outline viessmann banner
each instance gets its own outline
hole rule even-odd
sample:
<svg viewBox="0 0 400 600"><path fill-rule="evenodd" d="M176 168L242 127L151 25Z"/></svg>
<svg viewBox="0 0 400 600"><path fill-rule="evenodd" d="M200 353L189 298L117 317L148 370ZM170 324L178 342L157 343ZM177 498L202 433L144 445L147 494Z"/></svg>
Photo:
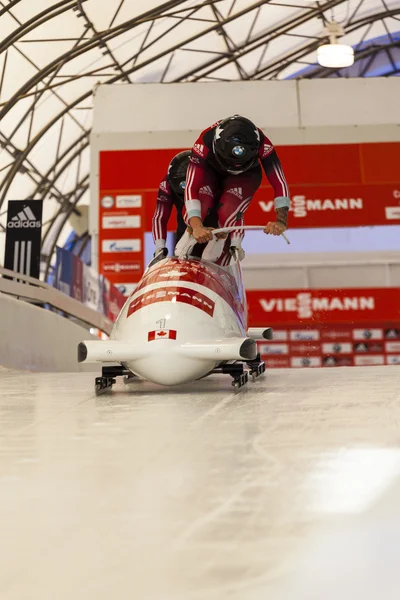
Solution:
<svg viewBox="0 0 400 600"><path fill-rule="evenodd" d="M396 187L392 185L360 185L312 186L291 186L291 203L289 228L314 228L371 226L400 224L400 184ZM246 213L246 224L253 225L273 219L275 213L273 201L270 191L266 189L265 194L266 199L260 199L260 192L249 207Z"/></svg>
<svg viewBox="0 0 400 600"><path fill-rule="evenodd" d="M338 323L349 324L381 321L383 317L386 322L392 322L396 324L400 322L400 288L375 288L361 289L293 290L266 291L250 290L246 292L248 304L250 326L254 327L273 326L279 325L308 326L328 323Z"/></svg>
<svg viewBox="0 0 400 600"><path fill-rule="evenodd" d="M277 148L289 185L292 200L289 228L319 228L400 224L400 143L373 143L369 144L351 144L284 146ZM100 151L100 192L98 201L99 227L99 271L115 283L134 283L138 281L144 268L144 234L151 231L158 187L165 176L169 162L175 154L184 148L169 149L123 150ZM246 225L260 225L274 218L273 191L264 176L262 185L254 197L245 217ZM169 231L174 231L176 226L174 210L168 224Z"/></svg>
<svg viewBox="0 0 400 600"><path fill-rule="evenodd" d="M277 148L289 185L292 201L290 228L338 227L400 224L400 143L387 143L283 146ZM144 231L150 231L158 186L165 175L169 160L181 149L106 151L100 153L100 183L101 195L105 196L108 190L118 190L118 194L141 194L146 208ZM251 225L264 223L274 216L273 192L265 177L246 214L246 224ZM172 218L168 228L172 231L175 225Z"/></svg>

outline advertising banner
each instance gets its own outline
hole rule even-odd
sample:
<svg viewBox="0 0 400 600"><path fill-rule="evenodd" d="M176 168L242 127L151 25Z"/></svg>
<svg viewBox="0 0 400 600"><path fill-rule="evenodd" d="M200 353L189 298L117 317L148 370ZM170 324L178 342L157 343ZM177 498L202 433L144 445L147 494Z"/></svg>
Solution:
<svg viewBox="0 0 400 600"><path fill-rule="evenodd" d="M134 283L139 281L145 267L144 263L145 207L142 194L130 193L121 193L116 190L107 190L106 192L100 191L99 204L99 272L114 284L123 283Z"/></svg>
<svg viewBox="0 0 400 600"><path fill-rule="evenodd" d="M247 290L247 296L250 326L255 327L272 326L276 324L290 324L294 326L309 326L324 323L348 323L379 322L384 314L385 321L397 323L400 319L400 288L355 288L357 289L291 290L270 291Z"/></svg>
<svg viewBox="0 0 400 600"><path fill-rule="evenodd" d="M112 321L114 322L126 300L126 297L102 275L98 275L95 271L83 263L79 258L68 251L57 247L56 250L56 275L54 284L57 289L81 302L87 306L103 314Z"/></svg>
<svg viewBox="0 0 400 600"><path fill-rule="evenodd" d="M279 146L277 149L289 187L291 198L291 209L289 217L289 229L400 225L400 142L378 143L306 145ZM144 254L145 232L151 232L158 188L166 173L170 161L178 152L187 148L164 148L158 149L123 150L100 151L99 194L96 216L98 220L98 262L100 272L114 283L128 286L138 282L144 269ZM263 181L246 212L245 221L247 225L260 225L274 219L273 191L264 174ZM174 231L176 227L175 209L168 223L168 231Z"/></svg>
<svg viewBox="0 0 400 600"><path fill-rule="evenodd" d="M258 347L259 351L268 368L290 368L354 366L400 365L400 318L397 323L393 324L389 322L372 322L358 325L313 324L307 329L301 329L297 326L286 326L278 325L273 334L273 339L267 343L259 342ZM280 340L289 340L285 344Z"/></svg>
<svg viewBox="0 0 400 600"><path fill-rule="evenodd" d="M42 227L42 200L28 200L24 201L14 200L8 202L4 265L5 268L39 279L40 271L41 235Z"/></svg>
<svg viewBox="0 0 400 600"><path fill-rule="evenodd" d="M371 226L400 224L400 184L396 187L392 185L359 185L291 186L291 208L289 212L290 228L317 228ZM255 225L273 220L275 212L272 193L270 188L265 188L262 199L259 192L246 212L246 224Z"/></svg>
<svg viewBox="0 0 400 600"><path fill-rule="evenodd" d="M290 228L341 227L358 226L389 225L400 224L400 178L398 166L400 159L400 142L384 143L308 145L294 146L281 146L277 149L289 187L292 201ZM150 231L158 187L165 174L169 162L180 149L161 149L106 151L100 152L100 195L110 211L117 211L111 216L123 217L117 213L126 207L126 201L117 203L118 198L136 198L141 195L146 208L144 230ZM259 225L271 219L274 215L273 200L273 191L264 175L263 182L246 212L246 225ZM173 231L176 221L172 215L168 229ZM110 198L107 190L116 190ZM115 227L119 230L119 221L115 221ZM101 218L107 214L102 212Z"/></svg>

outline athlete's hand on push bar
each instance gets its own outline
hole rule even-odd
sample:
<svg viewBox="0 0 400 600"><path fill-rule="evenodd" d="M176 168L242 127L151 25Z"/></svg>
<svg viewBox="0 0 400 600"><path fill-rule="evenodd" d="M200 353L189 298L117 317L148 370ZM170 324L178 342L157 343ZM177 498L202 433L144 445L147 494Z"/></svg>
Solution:
<svg viewBox="0 0 400 600"><path fill-rule="evenodd" d="M194 227L193 228L193 232L192 234L196 241L200 243L205 243L213 239L213 236L211 231L212 230L207 228L202 225L198 225Z"/></svg>
<svg viewBox="0 0 400 600"><path fill-rule="evenodd" d="M277 222L269 222L265 228L263 233L270 234L277 236L281 235L287 228L283 223Z"/></svg>
<svg viewBox="0 0 400 600"><path fill-rule="evenodd" d="M204 227L202 222L199 217L191 217L190 222L189 233L193 236L198 243L205 243L213 239L212 230L213 229Z"/></svg>

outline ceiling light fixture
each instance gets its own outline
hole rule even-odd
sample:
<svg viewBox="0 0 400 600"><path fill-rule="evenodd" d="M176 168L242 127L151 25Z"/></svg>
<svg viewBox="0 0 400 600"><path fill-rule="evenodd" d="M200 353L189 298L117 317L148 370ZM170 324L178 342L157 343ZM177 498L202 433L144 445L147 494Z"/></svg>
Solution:
<svg viewBox="0 0 400 600"><path fill-rule="evenodd" d="M354 51L352 47L348 45L337 43L337 37L345 35L342 25L334 21L327 22L326 33L329 37L330 43L319 47L317 51L317 59L319 64L324 67L333 68L342 68L351 66L354 62Z"/></svg>

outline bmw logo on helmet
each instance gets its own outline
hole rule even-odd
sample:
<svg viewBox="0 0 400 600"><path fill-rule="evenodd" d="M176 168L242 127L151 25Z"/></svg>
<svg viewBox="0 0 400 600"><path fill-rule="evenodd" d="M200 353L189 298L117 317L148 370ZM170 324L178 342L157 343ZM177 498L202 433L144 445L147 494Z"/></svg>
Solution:
<svg viewBox="0 0 400 600"><path fill-rule="evenodd" d="M235 146L232 150L232 154L237 157L242 157L245 153L245 149L243 146L237 145L239 146Z"/></svg>
<svg viewBox="0 0 400 600"><path fill-rule="evenodd" d="M185 190L186 186L186 181L184 180L180 182L179 187L183 190Z"/></svg>

